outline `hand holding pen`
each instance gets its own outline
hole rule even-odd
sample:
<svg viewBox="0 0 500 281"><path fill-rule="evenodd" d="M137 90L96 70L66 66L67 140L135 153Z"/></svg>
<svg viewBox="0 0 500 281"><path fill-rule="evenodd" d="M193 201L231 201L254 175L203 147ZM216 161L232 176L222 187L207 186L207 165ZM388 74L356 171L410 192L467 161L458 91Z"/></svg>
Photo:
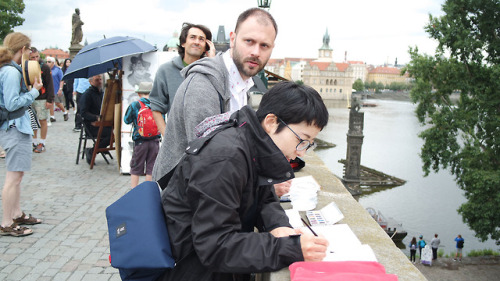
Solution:
<svg viewBox="0 0 500 281"><path fill-rule="evenodd" d="M308 231L303 231L302 229L296 230L301 234L300 241L303 255L305 261L321 261L325 258L327 249L329 244L328 242L322 235L318 236L310 227L304 220L303 221L312 233L312 234Z"/></svg>

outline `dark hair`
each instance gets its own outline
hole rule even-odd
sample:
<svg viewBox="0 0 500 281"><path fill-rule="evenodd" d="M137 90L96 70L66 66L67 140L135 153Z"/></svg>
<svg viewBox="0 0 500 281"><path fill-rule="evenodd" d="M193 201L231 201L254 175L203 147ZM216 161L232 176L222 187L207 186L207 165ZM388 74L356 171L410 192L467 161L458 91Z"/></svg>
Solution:
<svg viewBox="0 0 500 281"><path fill-rule="evenodd" d="M31 47L30 48L30 49L32 53L36 53L39 52L37 48L33 46Z"/></svg>
<svg viewBox="0 0 500 281"><path fill-rule="evenodd" d="M69 61L71 62L71 59L70 58L66 58L63 63L62 69L63 73L65 73L67 69L66 62Z"/></svg>
<svg viewBox="0 0 500 281"><path fill-rule="evenodd" d="M236 26L234 31L237 33L239 26L251 16L255 16L257 17L259 22L264 23L268 23L265 21L270 21L275 29L276 35L278 34L278 29L276 21L274 19L271 14L264 10L259 8L251 8L247 10L240 14L237 20Z"/></svg>
<svg viewBox="0 0 500 281"><path fill-rule="evenodd" d="M210 29L203 25L195 24L193 24L185 22L186 23L183 23L181 32L179 38L178 52L182 59L184 59L185 52L185 48L181 46L186 42L189 30L192 28L196 28L200 29L204 33L207 40L212 40L212 34L210 30ZM205 55L204 51L201 57L202 57L206 56Z"/></svg>
<svg viewBox="0 0 500 281"><path fill-rule="evenodd" d="M327 125L329 116L328 111L319 93L311 87L305 85L301 85L288 81L277 83L274 87L273 87L263 96L256 114L259 122L262 122L268 114L273 114L288 124L296 124L304 121L309 125L314 125L322 130ZM277 131L279 133L284 126L280 121Z"/></svg>

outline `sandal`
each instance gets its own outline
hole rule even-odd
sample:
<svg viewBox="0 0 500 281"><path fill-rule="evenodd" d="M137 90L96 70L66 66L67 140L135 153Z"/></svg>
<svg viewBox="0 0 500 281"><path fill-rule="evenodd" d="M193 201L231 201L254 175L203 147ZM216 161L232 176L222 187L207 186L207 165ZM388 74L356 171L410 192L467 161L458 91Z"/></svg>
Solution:
<svg viewBox="0 0 500 281"><path fill-rule="evenodd" d="M33 230L29 228L18 226L15 222L10 226L8 226L4 227L0 226L0 235L5 236L13 236L18 237L25 236L33 234Z"/></svg>
<svg viewBox="0 0 500 281"><path fill-rule="evenodd" d="M28 216L23 212L21 216L18 218L13 219L14 223L19 224L32 225L36 224L40 224L42 221L34 217L30 214Z"/></svg>

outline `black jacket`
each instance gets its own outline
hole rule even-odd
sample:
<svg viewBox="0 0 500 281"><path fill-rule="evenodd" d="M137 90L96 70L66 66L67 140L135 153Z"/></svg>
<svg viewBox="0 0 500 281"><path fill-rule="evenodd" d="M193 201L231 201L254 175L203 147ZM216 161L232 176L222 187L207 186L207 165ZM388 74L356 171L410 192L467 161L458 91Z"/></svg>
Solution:
<svg viewBox="0 0 500 281"><path fill-rule="evenodd" d="M91 86L85 91L80 99L79 104L81 115L86 123L90 124L92 122L96 121L100 115L101 108L103 97L103 92L95 86Z"/></svg>
<svg viewBox="0 0 500 281"><path fill-rule="evenodd" d="M236 120L233 126L218 133L211 139L202 138L192 142L177 167L168 185L161 195L173 254L176 261L176 267L166 272L161 280L242 280L240 274L275 271L287 266L294 262L303 260L299 237L276 238L268 232L278 227L290 227L287 217L272 189L272 185L293 178L293 171L285 157L261 126L253 110L247 106L234 113L230 118ZM260 233L254 232L254 227L258 229Z"/></svg>
<svg viewBox="0 0 500 281"><path fill-rule="evenodd" d="M37 100L45 100L49 103L53 103L55 97L54 92L53 77L52 79L51 71L50 67L47 64L40 60L39 62L41 67L41 75L43 87L39 90L40 94L36 99ZM59 86L58 84L57 87Z"/></svg>

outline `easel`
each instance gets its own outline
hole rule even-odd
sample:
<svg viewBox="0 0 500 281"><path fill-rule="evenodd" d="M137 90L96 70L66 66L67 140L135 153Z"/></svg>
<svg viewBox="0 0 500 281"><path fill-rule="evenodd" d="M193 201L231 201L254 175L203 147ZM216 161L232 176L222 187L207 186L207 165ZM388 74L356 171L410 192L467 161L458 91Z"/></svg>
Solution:
<svg viewBox="0 0 500 281"><path fill-rule="evenodd" d="M119 70L115 69L112 74L108 73L110 77L107 81L100 114L100 121L91 122L94 126L99 127L95 145L93 151L90 165L90 169L92 169L95 162L95 158L98 153L112 151L110 150L115 150L114 144L115 140L115 135L114 131L115 127L115 123L119 123L120 120L115 120L115 108L122 108L114 105L121 104L122 94L122 88L121 81L123 72ZM111 134L109 147L99 148L104 127L111 127ZM118 156L118 164L120 160Z"/></svg>

